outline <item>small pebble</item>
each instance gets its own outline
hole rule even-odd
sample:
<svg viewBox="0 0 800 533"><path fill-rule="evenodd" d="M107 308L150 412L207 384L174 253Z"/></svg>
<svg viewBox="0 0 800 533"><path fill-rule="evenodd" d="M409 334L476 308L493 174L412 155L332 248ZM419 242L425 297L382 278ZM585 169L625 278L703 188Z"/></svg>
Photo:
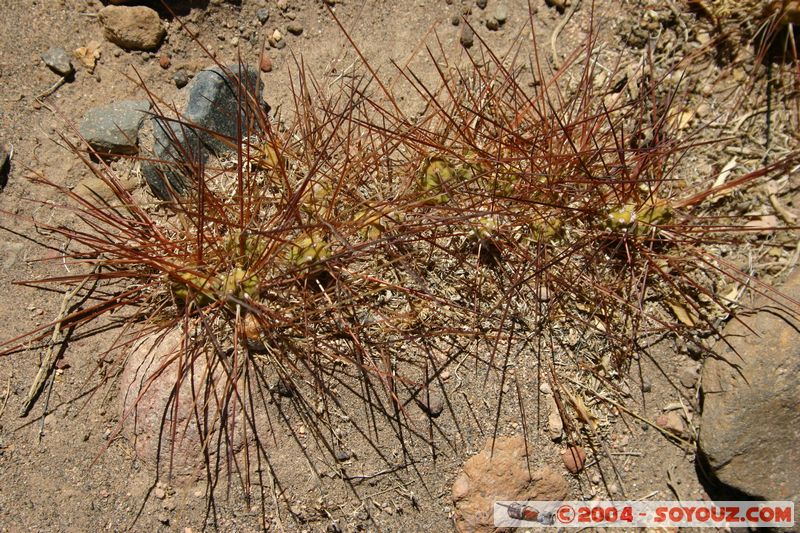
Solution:
<svg viewBox="0 0 800 533"><path fill-rule="evenodd" d="M70 77L75 71L71 61L65 50L62 48L51 48L41 56L48 68L63 77Z"/></svg>
<svg viewBox="0 0 800 533"><path fill-rule="evenodd" d="M565 466L570 473L575 474L579 473L584 467L586 460L586 456L582 447L578 446L571 446L561 453L561 458Z"/></svg>
<svg viewBox="0 0 800 533"><path fill-rule="evenodd" d="M162 488L158 487L154 489L153 493L154 497L160 500L162 500L166 498L166 491Z"/></svg>
<svg viewBox="0 0 800 533"><path fill-rule="evenodd" d="M567 6L567 0L545 0L546 5L549 7L555 7L559 13L563 13Z"/></svg>
<svg viewBox="0 0 800 533"><path fill-rule="evenodd" d="M171 60L169 56L165 54L159 58L159 64L162 69L167 69L169 68L171 64Z"/></svg>
<svg viewBox="0 0 800 533"><path fill-rule="evenodd" d="M274 47L279 50L285 48L286 45L286 41L284 40L280 40L275 43Z"/></svg>
<svg viewBox="0 0 800 533"><path fill-rule="evenodd" d="M279 379L276 383L275 387L275 391L282 397L291 398L294 394L294 388L293 384L282 379Z"/></svg>
<svg viewBox="0 0 800 533"><path fill-rule="evenodd" d="M458 15L453 15L451 19L451 24L454 26L459 26L461 22L461 17Z"/></svg>
<svg viewBox="0 0 800 533"><path fill-rule="evenodd" d="M272 62L269 56L265 53L263 53L260 59L259 66L261 71L265 73L271 72L273 68Z"/></svg>
<svg viewBox="0 0 800 533"><path fill-rule="evenodd" d="M238 36L236 36L232 38L230 42L231 46L235 47L238 46L239 42L239 40Z"/></svg>
<svg viewBox="0 0 800 533"><path fill-rule="evenodd" d="M697 117L702 119L710 115L712 111L712 109L710 105L706 103L702 103L697 107L696 112Z"/></svg>
<svg viewBox="0 0 800 533"><path fill-rule="evenodd" d="M490 18L486 20L486 27L491 31L496 31L498 30L500 25L498 21L494 18Z"/></svg>
<svg viewBox="0 0 800 533"><path fill-rule="evenodd" d="M545 285L541 285L537 290L537 297L540 301L545 302L549 301L551 298L551 294L549 289Z"/></svg>
<svg viewBox="0 0 800 533"><path fill-rule="evenodd" d="M485 9L487 6L488 0L476 0L476 5L481 9Z"/></svg>
<svg viewBox="0 0 800 533"><path fill-rule="evenodd" d="M173 76L173 80L177 88L182 88L186 86L189 82L189 77L187 73L184 69L178 69Z"/></svg>
<svg viewBox="0 0 800 533"><path fill-rule="evenodd" d="M698 368L689 366L681 368L678 374L678 379L685 388L690 389L695 388L696 385L699 379L699 373Z"/></svg>
<svg viewBox="0 0 800 533"><path fill-rule="evenodd" d="M335 452L335 456L337 461L342 462L346 461L350 459L352 455L349 451L342 450L338 450Z"/></svg>
<svg viewBox="0 0 800 533"><path fill-rule="evenodd" d="M290 22L286 27L287 31L292 34L298 36L302 34L303 32L303 26L296 22Z"/></svg>
<svg viewBox="0 0 800 533"><path fill-rule="evenodd" d="M281 41L283 37L282 33L277 29L275 29L271 35L271 39L276 43Z"/></svg>
<svg viewBox="0 0 800 533"><path fill-rule="evenodd" d="M261 8L256 11L256 16L258 20L262 25L266 23L268 21L270 14L269 10L266 8Z"/></svg>
<svg viewBox="0 0 800 533"><path fill-rule="evenodd" d="M444 406L444 399L439 393L430 393L430 397L426 398L423 391L423 396L418 402L419 406L426 414L432 418L436 418L442 413Z"/></svg>
<svg viewBox="0 0 800 533"><path fill-rule="evenodd" d="M507 20L508 14L507 9L504 5L500 5L495 9L494 19L501 25L505 24Z"/></svg>
<svg viewBox="0 0 800 533"><path fill-rule="evenodd" d="M643 381L642 386L642 391L645 393L650 393L652 390L652 384L648 381Z"/></svg>
<svg viewBox="0 0 800 533"><path fill-rule="evenodd" d="M465 48L471 48L474 43L474 32L469 25L464 25L461 32L460 41L461 45Z"/></svg>

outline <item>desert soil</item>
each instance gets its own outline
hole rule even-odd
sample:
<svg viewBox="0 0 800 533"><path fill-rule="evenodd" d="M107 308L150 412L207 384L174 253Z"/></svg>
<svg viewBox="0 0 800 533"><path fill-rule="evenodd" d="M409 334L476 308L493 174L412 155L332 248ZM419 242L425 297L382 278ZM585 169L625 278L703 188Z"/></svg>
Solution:
<svg viewBox="0 0 800 533"><path fill-rule="evenodd" d="M70 223L71 215L47 205L60 200L54 191L25 179L36 171L56 182L75 186L89 174L59 140L90 109L116 100L146 98L138 80L166 102L181 99L172 77L179 68L193 73L212 64L200 42L223 64L241 59L256 65L264 38L280 28L288 45L269 50L273 71L262 74L265 97L274 110L289 106L293 81L300 65L323 85L364 69L349 40L319 0L256 0L199 2L180 17L185 27L170 19L167 39L155 53L127 52L105 40L96 14L104 6L97 0L4 1L0 14L0 141L13 148L13 163L7 186L0 192L3 231L0 235L0 303L3 339L11 339L56 318L62 298L58 284L50 291L37 290L14 282L67 273L69 265L52 260L67 243L53 241L32 223ZM136 456L130 443L117 433L120 416L117 393L113 378L115 355L104 352L116 333L112 328L73 338L63 355L51 389L46 417L43 396L25 419L18 416L20 406L37 371L43 349L21 350L0 358L0 531L196 531L215 526L221 531L252 531L260 529L260 506L245 506L237 480L219 489L212 514L208 511L205 481L173 483ZM389 531L445 531L454 528L451 488L467 459L479 451L491 434L496 394L484 392L501 384L463 369L458 396L485 418L481 425L470 412L446 412L437 422L444 432L455 436L454 415L463 415L461 437L410 467L379 476L386 464L365 462L372 452L354 440L348 473L365 477L349 484L325 474L326 465L313 465L324 474L319 477L291 441L289 428L280 431L270 456L285 500L296 514L266 502L267 524L290 531L384 530ZM413 69L424 81L435 82L435 69L425 46L447 55L454 64L466 64L469 52L458 42L463 26L451 22L465 12L490 49L503 51L518 44L529 55L532 19L542 56L550 57L550 37L567 15L541 1L525 0L490 0L483 10L472 0L336 0L334 12L362 54L387 85L402 82L394 64ZM602 433L624 484L618 482L609 463L590 461L582 473L570 475L559 457L564 445L552 441L547 433L548 403L527 416L533 467L551 466L568 480L571 498L598 497L701 500L717 491L697 467L693 447L668 438L634 417L617 417ZM601 58L611 67L638 63L646 54L643 39L630 37L650 17L672 17L674 21L650 34L660 57L699 49L715 32L708 19L678 1L614 0L583 1L557 36L556 47L563 55L579 43L594 24ZM687 168L711 177L735 155L754 165L765 155L763 112L745 116L765 105L762 82L745 99L737 90L756 69L751 48L744 47L733 61L719 62L713 52L701 53L685 75L694 128L723 116L734 123L741 116L741 136L691 154ZM698 358L676 343L665 342L631 367L629 407L649 421L673 407L691 419L698 406ZM45 66L40 56L54 45L70 52L93 41L100 42L101 56L93 74L78 63L75 78L37 101L59 78ZM509 402L497 431L504 436L523 433L514 402ZM499 31L490 31L484 24L502 2L509 16ZM771 140L778 151L791 141L780 133L781 120ZM411 115L421 103L410 97L403 104ZM303 26L300 36L285 31L291 21ZM420 409L411 414L426 428L427 417ZM256 11L269 8L269 19L262 25ZM388 438L382 449L397 453L397 445ZM295 431L301 421L290 416L286 423ZM171 58L166 69L159 63L162 55ZM684 436L692 442L692 423Z"/></svg>

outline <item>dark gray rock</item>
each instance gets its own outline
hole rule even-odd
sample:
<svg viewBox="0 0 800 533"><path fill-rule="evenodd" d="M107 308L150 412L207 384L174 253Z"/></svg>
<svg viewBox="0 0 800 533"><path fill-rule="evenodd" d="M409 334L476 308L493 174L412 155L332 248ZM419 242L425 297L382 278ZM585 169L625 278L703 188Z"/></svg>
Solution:
<svg viewBox="0 0 800 533"><path fill-rule="evenodd" d="M183 114L183 119L219 134L215 135L204 132L200 134L204 143L216 154L235 145L234 140L237 132L236 117L237 111L240 115L243 127L247 120L247 103L243 102L244 108L240 106L239 98L240 86L250 94L255 94L259 77L255 68L245 67L244 71L240 71L239 65L229 65L228 68L234 77L227 76L220 67L204 70L197 74L188 87L189 99ZM226 143L218 138L220 134L231 142ZM247 96L243 90L242 99L247 101Z"/></svg>
<svg viewBox="0 0 800 533"><path fill-rule="evenodd" d="M351 452L344 450L337 450L335 453L336 460L340 462L343 462L349 460L352 456Z"/></svg>
<svg viewBox="0 0 800 533"><path fill-rule="evenodd" d="M699 436L699 447L711 471L721 482L759 499L774 500L793 500L796 507L800 502L800 478L797 474L797 465L800 460L800 346L799 318L780 308L770 298L758 297L753 305L755 312L730 323L724 330L725 342L719 342L713 351L720 356L705 360L702 371L702 413ZM796 271L780 290L789 298L797 299L800 294L800 271ZM786 302L781 296L769 295L773 298Z"/></svg>
<svg viewBox="0 0 800 533"><path fill-rule="evenodd" d="M113 154L130 154L138 152L138 136L139 130L150 108L150 103L146 101L122 101L92 109L86 113L79 123L79 131L92 148L102 153Z"/></svg>
<svg viewBox="0 0 800 533"><path fill-rule="evenodd" d="M256 11L256 16L259 21L261 24L265 24L269 19L270 11L266 8L261 8Z"/></svg>
<svg viewBox="0 0 800 533"><path fill-rule="evenodd" d="M41 56L47 67L57 74L63 77L69 77L73 75L75 71L74 67L66 51L62 48L54 48L56 47L50 49Z"/></svg>
<svg viewBox="0 0 800 533"><path fill-rule="evenodd" d="M176 195L185 194L192 186L194 171L211 154L218 155L224 151L234 149L238 143L237 134L237 113L240 117L242 132L255 128L253 124L247 124L248 116L252 117L254 113L248 111L250 100L243 95L241 106L239 100L239 78L249 94L255 94L258 77L255 69L247 66L241 73L238 65L229 65L231 77L218 66L199 72L188 86L189 98L179 120L165 117L156 117L152 119L154 141L153 154L158 163L146 162L142 167L143 174L155 195L163 200L170 200ZM269 109L259 95L259 103L265 110Z"/></svg>
<svg viewBox="0 0 800 533"><path fill-rule="evenodd" d="M187 72L183 69L178 69L173 76L173 81L178 89L180 89L188 85L190 79Z"/></svg>

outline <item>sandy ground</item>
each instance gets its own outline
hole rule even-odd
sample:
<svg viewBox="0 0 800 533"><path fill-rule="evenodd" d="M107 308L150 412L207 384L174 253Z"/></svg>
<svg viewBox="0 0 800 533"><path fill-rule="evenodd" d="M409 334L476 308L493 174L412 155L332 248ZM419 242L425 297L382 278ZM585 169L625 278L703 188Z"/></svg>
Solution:
<svg viewBox="0 0 800 533"><path fill-rule="evenodd" d="M155 54L124 52L104 39L96 14L102 6L98 1L44 0L34 2L8 1L0 9L0 141L13 146L13 166L7 187L0 193L3 232L0 236L0 305L5 340L45 325L56 316L62 299L57 285L49 293L13 282L63 274L66 266L53 259L65 244L34 228L31 222L70 223L72 215L47 204L61 200L53 190L27 181L30 172L42 172L55 182L76 186L88 173L58 139L89 109L115 100L144 98L137 79L166 101L180 98L171 77L180 67L192 73L211 64L204 51L186 33L190 30L222 62L257 62L263 39L278 27L286 35L287 47L269 51L274 71L262 75L266 99L276 111L288 106L294 76L301 67L324 85L363 69L353 46L321 2L313 0L288 0L286 12L266 0L243 0L240 5L218 1L194 8L181 18L186 28L171 20L167 40ZM257 531L261 520L258 504L247 509L235 479L228 490L219 486L215 507L209 510L204 481L176 484L155 477L153 465L137 459L130 443L115 434L120 419L115 382L95 388L115 370L115 355L104 353L115 331L100 331L71 340L55 377L45 418L41 398L27 418L16 416L36 372L43 349L19 350L0 359L0 531L197 531L215 522L220 531ZM464 415L462 437L456 446L444 447L436 459L419 452L416 467L350 484L314 473L287 431L279 431L271 458L286 500L303 516L302 522L266 501L267 523L291 531L325 531L335 520L344 530L443 531L452 528L451 486L465 460L481 448L488 435L460 403L453 414ZM361 1L336 2L335 14L378 76L388 85L403 83L393 63L413 69L424 81L435 81L435 71L426 47L462 66L469 59L451 19L471 8L469 18L490 50L503 50L521 43L528 54L531 22L526 1L504 0L509 19L500 31L490 31L482 24L498 5L492 0L484 11L467 0ZM607 445L615 451L627 498L703 500L714 488L700 481L692 449L684 449L633 418L619 419L607 430ZM654 419L666 405L683 402L690 411L697 407L696 371L700 363L672 343L664 343L632 367L629 387L637 392L645 382L648 394L633 393L630 406L644 417ZM639 61L643 52L622 38L641 17L643 1L598 1L593 14L585 1L558 35L557 48L565 52L581 41L592 21L597 29L600 55L612 67L615 56L622 64ZM739 67L718 63L707 53L687 73L686 85L697 87L691 105L709 104L717 113L741 115L764 104L754 95L740 111L732 109ZM578 475L568 475L559 457L561 448L544 434L545 410L530 419L534 465L550 465L568 477L572 497L607 496L608 486L597 482L597 464ZM37 103L36 98L59 80L39 58L52 45L71 51L94 40L101 43L102 56L93 75L80 66L74 79ZM662 37L675 51L695 48L713 32L707 21L670 0L680 19ZM543 55L549 56L550 35L566 17L540 0L532 0L533 22ZM691 155L696 171L712 173L731 158L722 147ZM760 116L743 122L758 138L727 143L742 150L761 150ZM513 405L502 415L501 434L521 432ZM351 472L376 473L386 466L361 462L358 444ZM462 389L467 402L485 394L479 377ZM291 19L303 25L302 36L293 36L284 30ZM412 115L422 103L410 95L402 103ZM264 6L270 10L269 20L262 26L255 13ZM454 432L456 415L441 423L443 433ZM169 68L159 66L161 55L170 55ZM396 444L385 442L381 446L396 453ZM300 422L289 415L289 427ZM787 138L774 136L777 146Z"/></svg>

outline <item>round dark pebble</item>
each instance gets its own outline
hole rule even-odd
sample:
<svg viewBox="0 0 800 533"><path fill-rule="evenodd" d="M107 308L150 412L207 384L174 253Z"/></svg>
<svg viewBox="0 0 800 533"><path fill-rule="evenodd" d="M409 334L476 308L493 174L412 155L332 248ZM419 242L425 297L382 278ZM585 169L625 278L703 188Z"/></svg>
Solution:
<svg viewBox="0 0 800 533"><path fill-rule="evenodd" d="M183 69L178 69L173 76L173 80L177 88L182 88L186 86L189 81L189 77L187 72Z"/></svg>
<svg viewBox="0 0 800 533"><path fill-rule="evenodd" d="M451 19L451 24L454 26L458 26L461 22L461 17L458 15L454 15Z"/></svg>
<svg viewBox="0 0 800 533"><path fill-rule="evenodd" d="M481 9L485 9L487 6L488 0L476 0L476 5Z"/></svg>
<svg viewBox="0 0 800 533"><path fill-rule="evenodd" d="M276 383L274 389L279 395L283 397L290 398L294 395L294 388L293 384L282 379L279 379Z"/></svg>
<svg viewBox="0 0 800 533"><path fill-rule="evenodd" d="M349 460L352 456L352 455L349 451L343 450L337 450L335 453L335 457L337 461L342 462Z"/></svg>
<svg viewBox="0 0 800 533"><path fill-rule="evenodd" d="M474 43L474 32L469 25L464 25L461 34L460 38L460 42L463 47L468 48L472 47Z"/></svg>
<svg viewBox="0 0 800 533"><path fill-rule="evenodd" d="M650 393L652 390L652 384L649 382L646 381L642 383L642 391L645 393Z"/></svg>

